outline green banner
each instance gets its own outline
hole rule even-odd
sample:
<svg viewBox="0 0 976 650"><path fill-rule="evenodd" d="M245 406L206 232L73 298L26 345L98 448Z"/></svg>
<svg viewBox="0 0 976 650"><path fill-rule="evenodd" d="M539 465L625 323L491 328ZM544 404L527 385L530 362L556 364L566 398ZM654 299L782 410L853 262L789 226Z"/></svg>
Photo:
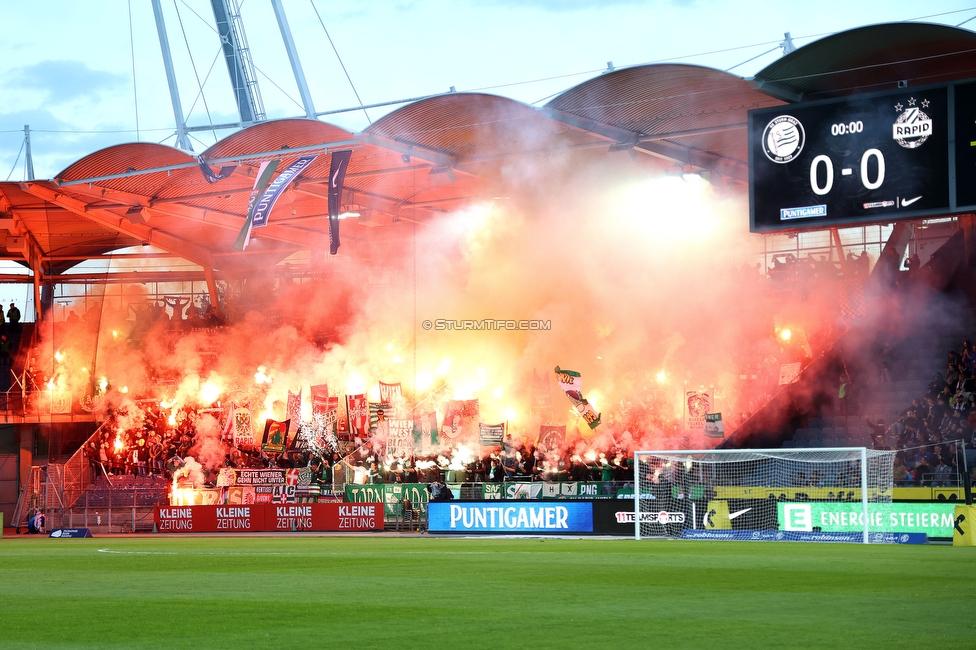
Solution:
<svg viewBox="0 0 976 650"><path fill-rule="evenodd" d="M481 497L485 500L551 499L612 499L617 497L618 490L611 483L595 482L527 482L523 483L507 482L505 483L487 483L481 484Z"/></svg>
<svg viewBox="0 0 976 650"><path fill-rule="evenodd" d="M930 537L952 537L954 525L954 503L868 503L868 532L925 533ZM790 503L777 503L779 530L791 531L849 532L863 530L864 524L862 506L860 502L846 503L824 502Z"/></svg>
<svg viewBox="0 0 976 650"><path fill-rule="evenodd" d="M414 483L416 484L386 484L385 502L387 511L391 510L395 504L402 503L405 497L409 500L413 508L425 514L427 511L427 506L429 499L429 494L426 484Z"/></svg>
<svg viewBox="0 0 976 650"><path fill-rule="evenodd" d="M612 483L594 482L522 482L472 484L456 483L447 484L456 500L462 498L462 485L474 485L476 490L469 498L480 498L485 500L554 499L612 499L628 495L632 498L633 493L632 489L616 489ZM400 484L391 483L374 485L345 485L345 501L352 503L375 503L380 502L385 504L385 512L388 517L395 517L398 511L396 504L402 503L404 497L409 499L414 509L426 514L429 495L426 483ZM479 484L481 491L476 491Z"/></svg>
<svg viewBox="0 0 976 650"><path fill-rule="evenodd" d="M385 494L385 485L381 484L375 485L365 485L347 484L345 487L345 498L346 502L355 503L386 503ZM392 514L388 511L387 514Z"/></svg>
<svg viewBox="0 0 976 650"><path fill-rule="evenodd" d="M385 515L392 518L396 516L399 511L396 504L401 504L405 497L409 499L413 508L426 513L429 496L426 484L415 483L411 484L348 485L345 488L345 498L348 503L384 503Z"/></svg>

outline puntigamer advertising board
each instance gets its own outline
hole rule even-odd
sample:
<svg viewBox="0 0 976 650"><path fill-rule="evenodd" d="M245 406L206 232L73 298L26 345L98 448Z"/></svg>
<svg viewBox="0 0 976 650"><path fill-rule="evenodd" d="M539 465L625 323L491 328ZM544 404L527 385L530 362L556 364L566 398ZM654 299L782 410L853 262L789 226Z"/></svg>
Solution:
<svg viewBox="0 0 976 650"><path fill-rule="evenodd" d="M431 502L428 507L429 525L430 532L497 533L537 533L546 534L593 533L593 503L583 501L570 501L554 503L518 501L508 503L488 502Z"/></svg>
<svg viewBox="0 0 976 650"><path fill-rule="evenodd" d="M913 533L924 533L931 537L947 538L952 537L954 525L954 503L868 503L868 522L869 532ZM802 503L777 503L779 527L783 531L806 532L816 531L825 532L862 532L864 523L861 503L812 502Z"/></svg>

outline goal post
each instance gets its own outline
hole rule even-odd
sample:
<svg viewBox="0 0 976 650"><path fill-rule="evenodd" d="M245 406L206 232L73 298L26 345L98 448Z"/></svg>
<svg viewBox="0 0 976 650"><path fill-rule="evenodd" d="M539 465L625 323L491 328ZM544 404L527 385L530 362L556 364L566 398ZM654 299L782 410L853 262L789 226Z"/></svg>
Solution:
<svg viewBox="0 0 976 650"><path fill-rule="evenodd" d="M702 450L635 451L634 511L635 538L850 542L871 543L872 532L884 531L881 508L869 504L892 503L894 451L853 448ZM874 534L875 541L890 541L883 535Z"/></svg>

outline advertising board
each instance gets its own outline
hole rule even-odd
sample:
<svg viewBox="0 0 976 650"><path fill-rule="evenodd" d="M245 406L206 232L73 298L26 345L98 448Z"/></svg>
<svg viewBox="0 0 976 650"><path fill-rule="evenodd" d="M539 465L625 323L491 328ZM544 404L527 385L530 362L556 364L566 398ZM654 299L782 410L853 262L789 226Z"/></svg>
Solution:
<svg viewBox="0 0 976 650"><path fill-rule="evenodd" d="M381 503L323 503L319 504L256 504L240 506L190 506L180 507L160 506L155 509L154 518L157 531L165 533L191 533L302 531L355 532L383 529L383 509Z"/></svg>
<svg viewBox="0 0 976 650"><path fill-rule="evenodd" d="M868 532L903 533L924 533L929 537L952 538L954 525L953 510L955 503L868 503ZM863 530L864 523L861 503L814 502L796 503L782 502L777 504L777 514L780 530L794 532L858 532Z"/></svg>
<svg viewBox="0 0 976 650"><path fill-rule="evenodd" d="M593 504L585 501L568 501L555 503L518 501L504 504L480 501L476 502L431 502L428 508L429 532L476 533L531 533L552 534L593 533Z"/></svg>

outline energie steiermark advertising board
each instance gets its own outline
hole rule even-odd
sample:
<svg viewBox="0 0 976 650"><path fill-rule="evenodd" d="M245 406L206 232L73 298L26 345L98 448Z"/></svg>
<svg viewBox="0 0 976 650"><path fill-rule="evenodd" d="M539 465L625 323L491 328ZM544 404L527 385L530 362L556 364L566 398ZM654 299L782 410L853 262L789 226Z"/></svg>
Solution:
<svg viewBox="0 0 976 650"><path fill-rule="evenodd" d="M954 524L953 508L955 504L949 503L868 503L868 532L926 533L929 537L952 537ZM783 531L806 532L814 531L831 532L855 532L863 530L863 515L861 503L808 502L804 503L777 503L779 527Z"/></svg>

